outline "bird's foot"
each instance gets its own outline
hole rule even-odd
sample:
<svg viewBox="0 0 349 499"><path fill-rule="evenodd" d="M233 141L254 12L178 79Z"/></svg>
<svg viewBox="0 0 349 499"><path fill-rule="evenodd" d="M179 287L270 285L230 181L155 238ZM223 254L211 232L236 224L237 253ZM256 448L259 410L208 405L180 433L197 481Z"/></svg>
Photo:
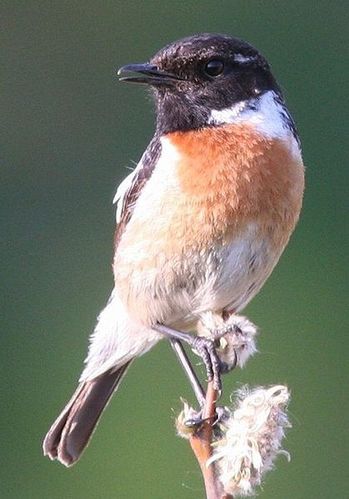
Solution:
<svg viewBox="0 0 349 499"><path fill-rule="evenodd" d="M255 338L258 332L257 327L245 317L232 314L227 317L222 317L222 315L211 312L208 312L202 316L198 331L200 335L214 339L217 354L221 362L221 373L229 372L237 366L242 367L246 362L250 356L257 352Z"/></svg>
<svg viewBox="0 0 349 499"><path fill-rule="evenodd" d="M197 411L192 411L190 415L184 422L185 426L189 429L193 429L197 431L197 430L201 428L204 423L209 422L212 427L224 421L229 415L227 408L222 406L217 406L215 410L214 416L207 418L203 418L203 410Z"/></svg>
<svg viewBox="0 0 349 499"><path fill-rule="evenodd" d="M213 382L213 388L220 393L222 388L221 377L221 363L216 351L215 342L214 340L207 338L198 336L192 337L190 343L193 350L198 356L200 356L205 366L207 375L207 380Z"/></svg>
<svg viewBox="0 0 349 499"><path fill-rule="evenodd" d="M201 336L194 336L190 334L170 328L161 324L158 324L152 327L169 338L186 342L197 355L201 357L206 368L208 382L213 381L213 388L219 392L220 395L222 386L220 372L221 374L221 363L216 351L214 339Z"/></svg>

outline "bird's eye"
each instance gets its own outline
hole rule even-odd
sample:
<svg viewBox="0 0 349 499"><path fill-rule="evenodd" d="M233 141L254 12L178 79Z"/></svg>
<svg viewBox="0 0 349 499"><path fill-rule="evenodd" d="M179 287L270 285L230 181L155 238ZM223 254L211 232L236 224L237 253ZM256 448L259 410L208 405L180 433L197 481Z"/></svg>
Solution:
<svg viewBox="0 0 349 499"><path fill-rule="evenodd" d="M204 69L205 73L211 77L216 77L222 74L224 70L224 62L220 60L216 59L211 59L213 60L208 61L205 66Z"/></svg>

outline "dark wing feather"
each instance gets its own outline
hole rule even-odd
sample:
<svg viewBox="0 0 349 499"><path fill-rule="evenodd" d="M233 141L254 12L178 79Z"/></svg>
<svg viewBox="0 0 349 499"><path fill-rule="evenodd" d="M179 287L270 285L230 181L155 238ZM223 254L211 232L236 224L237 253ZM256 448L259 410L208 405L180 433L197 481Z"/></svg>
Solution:
<svg viewBox="0 0 349 499"><path fill-rule="evenodd" d="M135 204L143 189L149 179L150 178L161 153L161 144L159 139L156 135L150 143L143 155L135 170L132 178L132 182L127 190L120 198L117 202L122 203L121 213L115 233L114 243L116 248L119 242L127 224L131 218Z"/></svg>

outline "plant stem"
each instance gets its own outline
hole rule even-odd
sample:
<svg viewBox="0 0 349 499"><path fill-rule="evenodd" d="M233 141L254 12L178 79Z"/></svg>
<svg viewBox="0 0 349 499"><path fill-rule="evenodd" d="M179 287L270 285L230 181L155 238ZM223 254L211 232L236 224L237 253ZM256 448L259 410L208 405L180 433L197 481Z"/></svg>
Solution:
<svg viewBox="0 0 349 499"><path fill-rule="evenodd" d="M204 421L199 430L190 437L190 444L198 462L203 476L207 499L233 499L233 496L225 494L216 474L216 468L214 464L207 466L206 463L212 453L212 438L213 434L212 425L215 419L216 401L218 397L218 393L213 387L213 383L212 381L208 383L205 402L202 417Z"/></svg>

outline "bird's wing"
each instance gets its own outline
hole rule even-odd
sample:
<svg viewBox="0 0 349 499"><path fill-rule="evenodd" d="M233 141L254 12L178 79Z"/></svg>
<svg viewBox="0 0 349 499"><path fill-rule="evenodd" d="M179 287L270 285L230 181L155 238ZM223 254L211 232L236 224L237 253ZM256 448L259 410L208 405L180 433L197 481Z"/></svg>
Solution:
<svg viewBox="0 0 349 499"><path fill-rule="evenodd" d="M143 188L151 176L161 152L161 144L159 138L155 136L150 143L134 171L123 180L119 186L112 203L116 204L116 218L117 226L115 234L115 245L117 245L126 226L131 217L136 202Z"/></svg>

